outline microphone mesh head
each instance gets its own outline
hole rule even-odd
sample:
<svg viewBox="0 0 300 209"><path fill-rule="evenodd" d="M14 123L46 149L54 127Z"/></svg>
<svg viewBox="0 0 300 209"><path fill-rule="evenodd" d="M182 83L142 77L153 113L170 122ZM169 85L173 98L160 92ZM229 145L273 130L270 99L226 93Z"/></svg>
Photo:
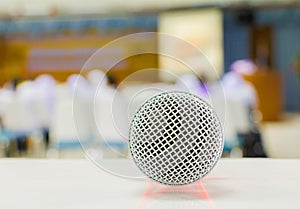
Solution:
<svg viewBox="0 0 300 209"><path fill-rule="evenodd" d="M143 173L152 179L160 183L170 185L185 185L196 181L200 179L210 172L220 157L223 149L223 133L221 124L216 114L208 104L198 97L189 93L179 92L166 92L153 97L145 102L135 115L131 124L129 135L129 148L134 161Z"/></svg>

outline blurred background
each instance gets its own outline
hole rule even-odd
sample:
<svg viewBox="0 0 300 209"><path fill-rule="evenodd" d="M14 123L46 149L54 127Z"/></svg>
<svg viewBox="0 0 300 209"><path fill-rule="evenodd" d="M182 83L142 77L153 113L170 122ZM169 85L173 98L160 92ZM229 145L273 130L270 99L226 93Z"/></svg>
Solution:
<svg viewBox="0 0 300 209"><path fill-rule="evenodd" d="M125 158L129 156L127 145L127 133L132 117L142 103L150 96L165 90L187 90L201 97L213 105L224 124L225 134L225 143L223 157L249 157L300 158L300 0L178 0L152 1L86 0L82 2L50 0L41 1L29 0L0 1L0 157L56 158L84 158L85 154L82 147L91 155L96 153L103 158ZM123 36L143 32L157 32L138 37L119 45L109 45L109 43ZM88 69L81 70L86 62L99 48L103 48L102 53L97 56L99 63ZM194 64L194 72L177 59L159 55L166 50L180 58ZM158 33L173 35L183 41L173 42L160 37ZM157 54L147 53L126 57L128 53L157 51ZM204 54L197 57L193 52L194 46ZM114 64L115 56L125 58Z"/></svg>

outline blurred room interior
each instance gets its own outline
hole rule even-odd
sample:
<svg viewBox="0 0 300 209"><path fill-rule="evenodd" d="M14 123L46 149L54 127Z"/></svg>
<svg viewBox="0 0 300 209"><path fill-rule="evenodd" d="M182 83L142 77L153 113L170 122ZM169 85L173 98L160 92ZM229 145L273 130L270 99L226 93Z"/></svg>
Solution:
<svg viewBox="0 0 300 209"><path fill-rule="evenodd" d="M247 157L300 158L300 0L215 0L211 1L203 0L150 1L88 0L82 2L50 0L37 2L33 0L0 1L0 157L56 158L84 158L86 153L99 155L104 158L128 158L129 154L126 140L131 119L142 103L152 95L167 90L187 90L201 97L213 106L223 122L225 133L225 141L223 157ZM195 64L193 71L177 59L166 56L161 52L171 52L181 58ZM118 44L119 38L136 33L146 33L125 43ZM96 57L97 63L90 66L86 64L98 49L103 51ZM166 34L178 38L178 42L167 41L158 34ZM190 47L198 49L203 55L199 57L189 51ZM116 61L115 56L124 58ZM145 53L149 51L158 53Z"/></svg>

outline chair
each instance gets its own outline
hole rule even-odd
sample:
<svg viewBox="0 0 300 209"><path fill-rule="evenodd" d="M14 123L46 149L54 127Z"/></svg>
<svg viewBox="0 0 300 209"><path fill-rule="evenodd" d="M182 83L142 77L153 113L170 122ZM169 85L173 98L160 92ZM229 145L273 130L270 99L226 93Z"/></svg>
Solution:
<svg viewBox="0 0 300 209"><path fill-rule="evenodd" d="M113 89L109 88L100 89L99 94L96 94L95 98L94 109L94 123L93 121L94 129L93 127L94 136L97 142L104 150L104 157L122 157L126 155L127 149L127 142L129 126L129 122L124 99L121 94Z"/></svg>
<svg viewBox="0 0 300 209"><path fill-rule="evenodd" d="M3 138L8 142L5 143L10 143L16 141L18 145L19 151L29 151L27 146L24 147L24 143L26 139L32 139L33 144L34 144L33 148L37 147L36 146L41 140L42 131L38 125L37 121L34 114L33 110L29 107L24 102L18 95L15 95L13 99L5 109L5 111L2 116L3 127L2 134ZM36 149L33 149L35 154Z"/></svg>
<svg viewBox="0 0 300 209"><path fill-rule="evenodd" d="M50 123L49 131L50 139L50 147L60 152L67 150L76 150L81 149L81 145L84 144L90 143L92 138L91 123L91 114L88 113L91 108L89 107L89 103L84 101L79 98L75 98L74 101L72 96L61 92L61 94L56 100L53 113L52 119Z"/></svg>
<svg viewBox="0 0 300 209"><path fill-rule="evenodd" d="M46 75L41 75L37 77L34 81L34 88L36 89L35 94L34 103L34 107L37 119L40 126L45 129L49 129L49 123L50 123L53 110L53 106L55 101L55 81L53 77L45 74Z"/></svg>
<svg viewBox="0 0 300 209"><path fill-rule="evenodd" d="M234 94L228 94L227 89L223 89L220 83L211 83L207 85L208 89L208 96L206 100L212 107L217 114L222 124L224 131L224 137L225 141L224 146L224 150L223 148L224 153L232 154L232 150L235 153L239 153L240 157L242 155L241 146L238 136L238 133L245 133L249 131L250 127L249 117L248 110L248 106L244 102L238 95Z"/></svg>
<svg viewBox="0 0 300 209"><path fill-rule="evenodd" d="M27 136L36 131L39 131L39 127L38 127L36 119L31 109L16 95L5 109L5 111L2 116L2 120L3 124L5 130L11 132L13 135L18 136Z"/></svg>

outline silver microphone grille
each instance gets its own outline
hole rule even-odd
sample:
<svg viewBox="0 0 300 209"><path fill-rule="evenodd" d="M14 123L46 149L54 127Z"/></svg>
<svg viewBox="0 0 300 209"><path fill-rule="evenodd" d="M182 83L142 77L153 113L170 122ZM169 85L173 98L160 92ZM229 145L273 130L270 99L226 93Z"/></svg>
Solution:
<svg viewBox="0 0 300 209"><path fill-rule="evenodd" d="M185 185L196 181L200 179L210 172L222 154L223 144L223 131L219 120L216 114L208 104L198 97L189 93L179 92L165 92L153 97L143 104L134 117L129 132L129 148L133 159L142 172L150 178L160 183L170 185Z"/></svg>

